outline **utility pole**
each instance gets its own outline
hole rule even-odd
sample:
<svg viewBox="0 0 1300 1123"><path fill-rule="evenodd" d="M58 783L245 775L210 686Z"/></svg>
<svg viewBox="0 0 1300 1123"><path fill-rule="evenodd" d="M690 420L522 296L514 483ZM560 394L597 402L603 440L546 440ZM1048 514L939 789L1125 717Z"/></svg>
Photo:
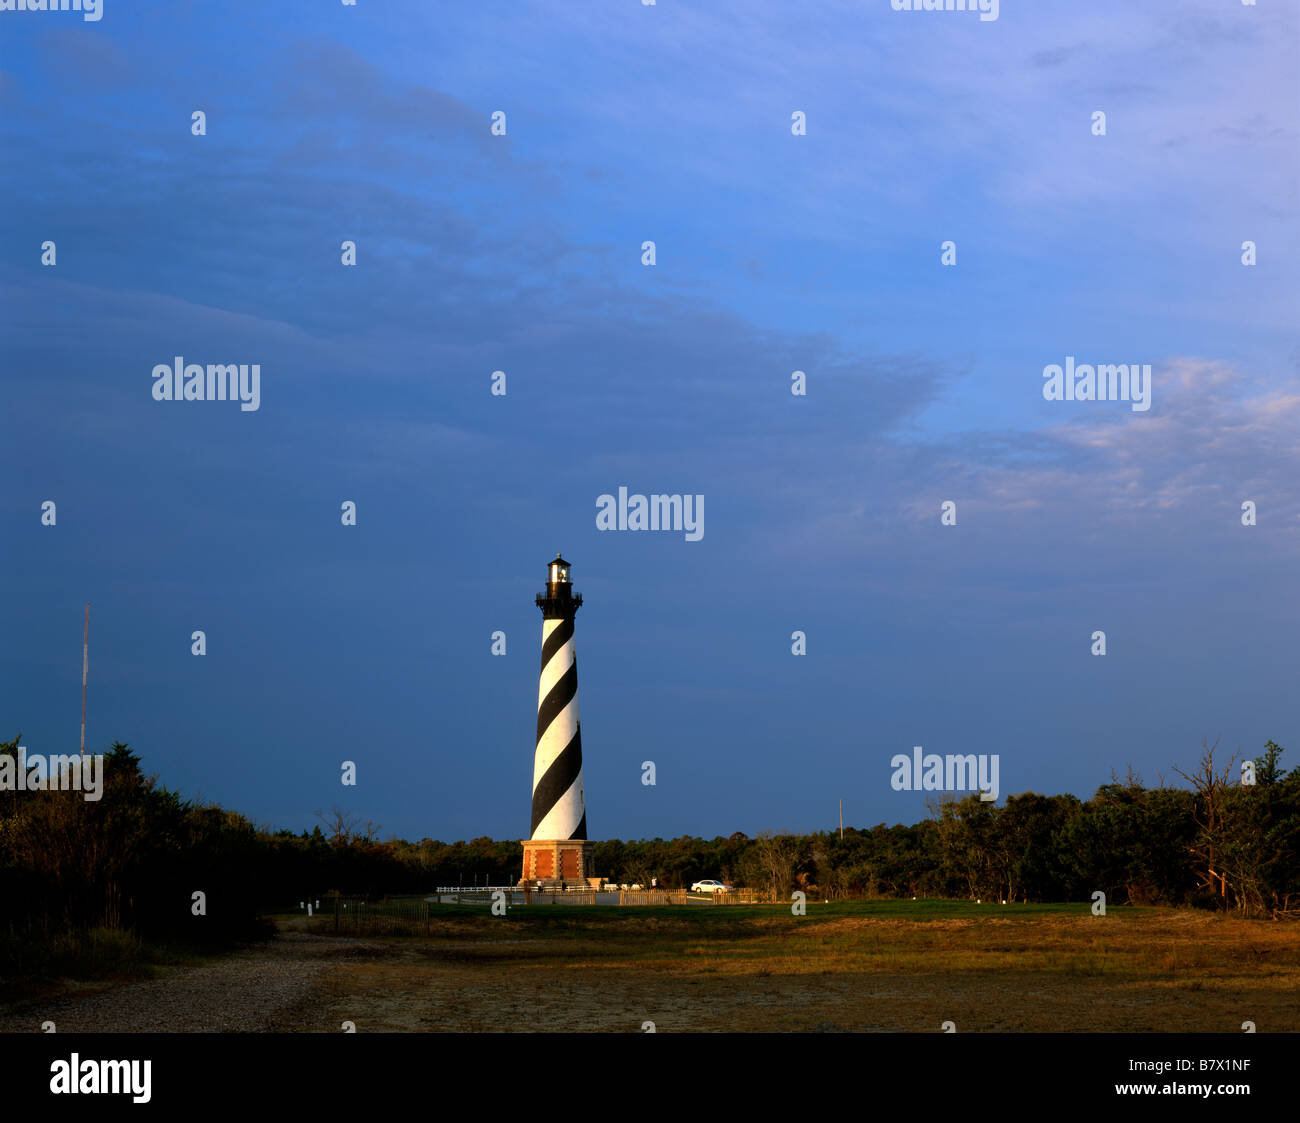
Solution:
<svg viewBox="0 0 1300 1123"><path fill-rule="evenodd" d="M843 801L840 797L839 804L839 829L840 839L842 842L843 834Z"/></svg>
<svg viewBox="0 0 1300 1123"><path fill-rule="evenodd" d="M85 752L86 689L88 662L88 643L89 605L87 602L85 612L85 621L83 637L83 683L81 724L80 747L80 755L84 758Z"/></svg>

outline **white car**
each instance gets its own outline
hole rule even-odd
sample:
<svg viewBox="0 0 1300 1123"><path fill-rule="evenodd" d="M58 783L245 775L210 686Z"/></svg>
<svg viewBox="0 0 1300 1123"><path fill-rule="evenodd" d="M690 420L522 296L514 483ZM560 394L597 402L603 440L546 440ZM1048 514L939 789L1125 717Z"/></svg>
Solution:
<svg viewBox="0 0 1300 1123"><path fill-rule="evenodd" d="M695 882L691 886L691 892L706 893L724 893L732 890L732 886L712 879Z"/></svg>

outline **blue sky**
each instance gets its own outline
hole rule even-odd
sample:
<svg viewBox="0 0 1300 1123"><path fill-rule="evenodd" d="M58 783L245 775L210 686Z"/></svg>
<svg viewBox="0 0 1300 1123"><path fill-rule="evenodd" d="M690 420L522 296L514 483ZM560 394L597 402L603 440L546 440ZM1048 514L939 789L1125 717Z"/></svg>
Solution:
<svg viewBox="0 0 1300 1123"><path fill-rule="evenodd" d="M1130 764L1150 783L1194 762L1203 737L1253 756L1271 736L1295 754L1300 514L1297 175L1300 16L1288 5L1003 3L993 23L965 13L894 13L888 3L775 4L106 4L100 23L69 13L0 13L0 362L7 408L0 495L0 738L21 734L30 753L65 751L78 739L82 607L92 603L88 748L125 739L169 785L296 831L335 802L405 838L520 837L527 831L545 563L559 550L573 563L588 822L594 839L829 828L842 796L847 823L915 822L926 796L889 787L894 753L999 753L1002 793L1091 791ZM261 365L261 407L153 401L151 369L175 357ZM1070 354L1082 362L1151 363L1153 405L1044 401L1041 370ZM705 495L705 537L596 530L596 497L619 489ZM358 787L339 785L341 761L357 761ZM789 394L792 370L808 372L807 398ZM358 526L340 525L341 501L358 503ZM958 526L940 526L942 501L958 503ZM342 240L357 241L358 265L340 265ZM1258 504L1258 526L1241 526L1241 501ZM507 372L507 396L490 395L491 371ZM190 655L192 630L207 632L208 654ZM807 632L808 655L790 655L793 630ZM1106 630L1108 654L1090 655L1093 630ZM190 135L193 110L207 113L207 136ZM57 526L40 525L43 501L57 502Z"/></svg>

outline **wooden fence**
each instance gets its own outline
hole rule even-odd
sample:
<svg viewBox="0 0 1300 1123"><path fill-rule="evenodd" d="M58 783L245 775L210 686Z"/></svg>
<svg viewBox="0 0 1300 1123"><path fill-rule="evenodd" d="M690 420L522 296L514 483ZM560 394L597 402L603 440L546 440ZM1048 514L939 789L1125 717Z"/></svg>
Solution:
<svg viewBox="0 0 1300 1123"><path fill-rule="evenodd" d="M622 905L686 905L700 904L729 905L763 903L772 903L773 899L770 893L754 889L736 889L725 893L693 893L686 891L666 891L662 890L640 891L618 891L618 903Z"/></svg>
<svg viewBox="0 0 1300 1123"><path fill-rule="evenodd" d="M314 927L319 931L356 935L429 935L431 930L429 902L419 899L388 899L372 903L362 898L338 898L322 899L322 909L314 915Z"/></svg>
<svg viewBox="0 0 1300 1123"><path fill-rule="evenodd" d="M616 905L625 906L686 905L698 906L773 903L772 894L752 889L738 889L727 893L707 894L660 890L630 890L610 891L588 890L551 891L495 890L478 889L448 892L441 895L456 897L456 903L491 906L495 892L505 892L510 907L562 905ZM354 897L321 898L319 910L314 908L311 923L315 931L344 935L427 935L431 933L431 918L437 915L438 903L421 898L388 898L374 902Z"/></svg>

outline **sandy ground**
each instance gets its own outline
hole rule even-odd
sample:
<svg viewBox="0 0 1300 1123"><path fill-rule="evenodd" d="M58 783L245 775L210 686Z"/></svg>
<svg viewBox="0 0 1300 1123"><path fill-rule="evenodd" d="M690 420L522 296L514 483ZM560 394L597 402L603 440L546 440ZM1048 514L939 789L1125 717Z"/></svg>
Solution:
<svg viewBox="0 0 1300 1123"><path fill-rule="evenodd" d="M310 1004L332 966L348 955L384 954L384 948L354 939L335 940L303 933L287 933L277 940L259 944L211 964L167 969L160 977L141 982L110 987L89 987L49 1001L19 1003L0 1008L0 1032L39 1032L43 1021L54 1021L57 1032L243 1032L292 1031L302 1028L298 1009Z"/></svg>
<svg viewBox="0 0 1300 1123"><path fill-rule="evenodd" d="M1239 1032L1245 1010L1259 1026L1300 1032L1300 1001L1291 993L1173 984L1139 984L1008 972L824 974L757 977L679 977L642 968L499 968L419 961L412 953L380 963L354 962L330 973L303 1029L333 1030L344 1018L369 1031L641 1032L647 1020L660 1032L936 1032L950 1019L960 1032Z"/></svg>
<svg viewBox="0 0 1300 1123"><path fill-rule="evenodd" d="M1294 986L1266 971L1220 977L1197 971L1139 980L1018 969L1010 964L945 972L940 951L933 970L851 970L841 962L819 973L816 956L800 963L797 973L692 959L690 951L657 961L605 962L549 945L556 954L540 963L538 941L528 938L361 939L288 931L276 939L203 966L170 968L163 977L0 1010L0 1032L39 1032L42 1021L52 1020L60 1032L339 1032L348 1020L361 1032L641 1032L648 1021L659 1032L938 1032L944 1020L955 1022L958 1032L1240 1032L1243 1019L1255 1021L1260 1031L1300 1032L1300 1002Z"/></svg>

